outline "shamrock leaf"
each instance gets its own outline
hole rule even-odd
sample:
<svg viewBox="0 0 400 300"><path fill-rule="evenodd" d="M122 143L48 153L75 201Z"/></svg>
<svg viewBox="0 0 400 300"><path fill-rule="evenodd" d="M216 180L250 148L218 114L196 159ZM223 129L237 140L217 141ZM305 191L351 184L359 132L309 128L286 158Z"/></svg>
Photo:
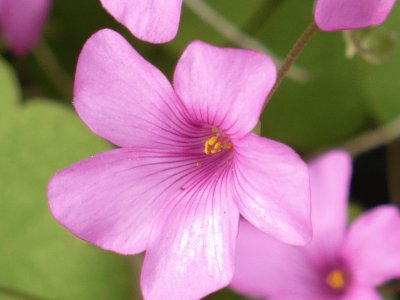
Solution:
<svg viewBox="0 0 400 300"><path fill-rule="evenodd" d="M0 61L0 169L1 187L0 210L0 288L0 299L7 288L20 291L48 299L125 299L131 298L132 288L131 270L126 258L97 249L84 242L77 239L58 225L49 212L46 193L47 183L51 175L59 169L94 153L110 148L110 146L89 132L71 109L45 99L32 99L18 105L17 100L20 93L13 73L5 63Z"/></svg>

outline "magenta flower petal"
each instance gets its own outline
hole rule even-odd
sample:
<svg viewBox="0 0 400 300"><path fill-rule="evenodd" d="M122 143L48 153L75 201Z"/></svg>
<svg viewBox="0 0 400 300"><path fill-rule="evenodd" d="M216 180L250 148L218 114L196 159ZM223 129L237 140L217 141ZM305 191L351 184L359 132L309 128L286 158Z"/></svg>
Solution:
<svg viewBox="0 0 400 300"><path fill-rule="evenodd" d="M231 283L231 287L238 292L254 297L266 297L270 295L279 295L281 296L289 291L296 291L296 297L300 291L309 289L309 281L318 281L317 275L310 266L301 248L282 243L270 237L258 230L246 221L241 219L237 241L234 278Z"/></svg>
<svg viewBox="0 0 400 300"><path fill-rule="evenodd" d="M293 150L283 144L251 134L236 143L236 148L237 155L235 169L236 180L235 185L237 193L235 201L242 215L255 226L274 237L287 243L301 245L307 243L311 238L311 223L309 193L309 179L307 166Z"/></svg>
<svg viewBox="0 0 400 300"><path fill-rule="evenodd" d="M355 286L345 295L339 300L381 300L383 299L379 293L374 288L362 286Z"/></svg>
<svg viewBox="0 0 400 300"><path fill-rule="evenodd" d="M389 279L400 276L400 213L398 209L392 206L380 206L364 214L356 220L350 229L343 249L343 254L351 263L356 277L358 281L371 285L378 285Z"/></svg>
<svg viewBox="0 0 400 300"><path fill-rule="evenodd" d="M201 42L194 42L188 46L177 65L174 76L174 86L175 90L186 106L192 118L198 121L213 124L218 127L231 137L240 137L251 131L257 124L264 103L268 94L275 83L276 75L276 69L271 59L260 53L248 50L230 49L214 47Z"/></svg>
<svg viewBox="0 0 400 300"><path fill-rule="evenodd" d="M2 0L0 3L0 29L9 46L16 55L24 55L32 48L40 37L45 23L47 19L51 5L51 0Z"/></svg>
<svg viewBox="0 0 400 300"><path fill-rule="evenodd" d="M130 149L118 149L94 156L65 169L54 175L49 185L48 194L50 201L50 208L55 218L76 235L81 238L103 248L124 254L132 254L144 251L150 234L153 222L164 202L172 198L171 193L181 190L177 179L185 169L184 163L177 163L176 158L168 157L165 153L141 151ZM161 165L164 169L160 170Z"/></svg>
<svg viewBox="0 0 400 300"><path fill-rule="evenodd" d="M129 44L124 38L115 32L105 28L93 35L85 45L80 55L75 76L74 101L75 108L82 119L95 133L117 145L125 147L164 147L182 141L180 124L186 119L181 115L182 105L176 96L169 82L161 72L141 57Z"/></svg>
<svg viewBox="0 0 400 300"><path fill-rule="evenodd" d="M331 151L318 158L309 164L309 168L311 189L311 199L316 199L312 203L312 208L313 240L307 248L308 251L314 252L313 257L322 257L317 253L324 253L324 256L335 256L345 234L347 222L347 209L352 167L351 157L345 151ZM329 257L323 257L324 261Z"/></svg>
<svg viewBox="0 0 400 300"><path fill-rule="evenodd" d="M317 0L315 10L315 19L317 24L322 30L329 31L340 30L355 29L377 25L385 21L396 0Z"/></svg>
<svg viewBox="0 0 400 300"><path fill-rule="evenodd" d="M182 0L101 0L103 7L119 22L128 28L131 32L134 35L140 39L153 43L164 43L170 41L175 37L178 30L182 3Z"/></svg>
<svg viewBox="0 0 400 300"><path fill-rule="evenodd" d="M103 248L126 254L147 250L142 277L142 288L146 299L172 299L199 298L228 284L232 276L235 241L239 215L238 205L243 214L267 232L284 240L299 244L310 238L309 193L308 169L298 156L286 146L251 134L250 130L257 122L262 105L275 79L276 70L266 56L252 51L216 48L199 42L190 45L179 63L175 76L179 97L162 74L144 59L118 34L110 30L102 30L91 37L82 50L77 67L74 104L80 116L95 133L124 148L104 153L65 169L54 176L49 185L50 208L58 221L79 237Z"/></svg>
<svg viewBox="0 0 400 300"><path fill-rule="evenodd" d="M200 183L196 188L185 192L181 197L170 202L164 209L163 218L157 221L159 235L152 237L154 241L147 250L142 272L141 285L145 299L199 299L214 291L227 285L231 280L233 274L234 254L235 243L237 232L239 213L231 199L229 189L222 177L214 180Z"/></svg>

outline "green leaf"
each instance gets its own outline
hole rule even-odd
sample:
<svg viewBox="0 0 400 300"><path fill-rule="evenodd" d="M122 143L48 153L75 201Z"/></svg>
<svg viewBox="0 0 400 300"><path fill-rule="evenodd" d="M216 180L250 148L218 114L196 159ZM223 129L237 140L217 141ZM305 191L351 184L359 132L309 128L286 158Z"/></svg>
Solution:
<svg viewBox="0 0 400 300"><path fill-rule="evenodd" d="M0 56L0 132L5 129L5 127L9 125L6 121L7 116L16 108L17 102L20 98L20 94L21 94L16 75L10 66L3 61Z"/></svg>
<svg viewBox="0 0 400 300"><path fill-rule="evenodd" d="M14 102L14 113L2 116L2 121L9 125L0 132L0 167L1 188L0 211L0 286L7 287L45 298L56 299L132 299L132 282L130 266L126 258L96 248L76 238L54 220L48 208L46 193L48 180L56 171L90 155L111 148L108 144L90 132L71 109L44 99L33 99L26 101L23 105L17 106L14 98L18 93L11 83L7 85L7 89L0 88L0 98L5 102ZM0 81L3 88L5 82L12 83L14 79L2 62L0 66Z"/></svg>

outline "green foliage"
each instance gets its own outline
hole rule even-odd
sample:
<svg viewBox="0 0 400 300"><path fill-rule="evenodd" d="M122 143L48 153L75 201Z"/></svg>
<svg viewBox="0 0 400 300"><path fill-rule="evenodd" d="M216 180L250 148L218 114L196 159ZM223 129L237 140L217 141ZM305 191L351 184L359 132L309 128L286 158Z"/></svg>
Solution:
<svg viewBox="0 0 400 300"><path fill-rule="evenodd" d="M132 293L131 272L126 258L96 249L88 244L75 238L58 224L52 217L47 206L46 188L49 177L58 170L94 153L111 148L106 143L93 135L70 109L45 99L31 99L22 104L17 102L19 91L16 85L15 76L7 65L0 61L0 110L1 114L0 147L0 172L1 184L0 219L0 298L3 299L2 287L10 288L46 298L61 299L128 299Z"/></svg>

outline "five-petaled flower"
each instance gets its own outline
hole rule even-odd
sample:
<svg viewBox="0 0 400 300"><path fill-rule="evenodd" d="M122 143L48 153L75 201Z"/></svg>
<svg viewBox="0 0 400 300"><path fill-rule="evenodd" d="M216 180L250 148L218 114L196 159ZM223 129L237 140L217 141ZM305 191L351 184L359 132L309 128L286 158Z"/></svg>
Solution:
<svg viewBox="0 0 400 300"><path fill-rule="evenodd" d="M132 34L142 40L153 43L164 43L173 39L177 34L180 18L182 4L182 0L100 0L104 8L119 22L128 28Z"/></svg>
<svg viewBox="0 0 400 300"><path fill-rule="evenodd" d="M336 300L364 300L381 299L374 287L389 279L400 276L400 213L396 207L388 205L378 207L360 216L346 233L347 203L351 169L351 160L345 152L333 151L310 163L310 173L312 208L313 241L305 247L290 246L272 239L261 232L245 221L240 221L235 268L235 273L232 283L234 289L245 294L277 300L306 300L313 299Z"/></svg>
<svg viewBox="0 0 400 300"><path fill-rule="evenodd" d="M51 0L0 0L0 30L11 50L17 55L24 55L32 48L40 37L51 7Z"/></svg>
<svg viewBox="0 0 400 300"><path fill-rule="evenodd" d="M218 48L198 41L190 44L179 61L175 71L173 88L161 72L145 60L118 34L106 29L93 35L86 43L80 55L75 78L74 105L81 119L98 135L121 147L89 158L57 173L50 182L48 192L51 211L57 220L77 236L100 247L123 254L134 254L146 250L141 281L142 290L146 299L197 299L228 284L233 274L234 252L240 213L253 224L268 234L288 243L303 244L310 240L311 222L308 168L296 153L287 146L251 133L258 121L265 100L275 81L276 70L272 60L263 54L248 50Z"/></svg>
<svg viewBox="0 0 400 300"><path fill-rule="evenodd" d="M393 6L396 0L317 0L315 8L315 21L319 28L326 31L345 30L356 29L378 25L385 21Z"/></svg>

